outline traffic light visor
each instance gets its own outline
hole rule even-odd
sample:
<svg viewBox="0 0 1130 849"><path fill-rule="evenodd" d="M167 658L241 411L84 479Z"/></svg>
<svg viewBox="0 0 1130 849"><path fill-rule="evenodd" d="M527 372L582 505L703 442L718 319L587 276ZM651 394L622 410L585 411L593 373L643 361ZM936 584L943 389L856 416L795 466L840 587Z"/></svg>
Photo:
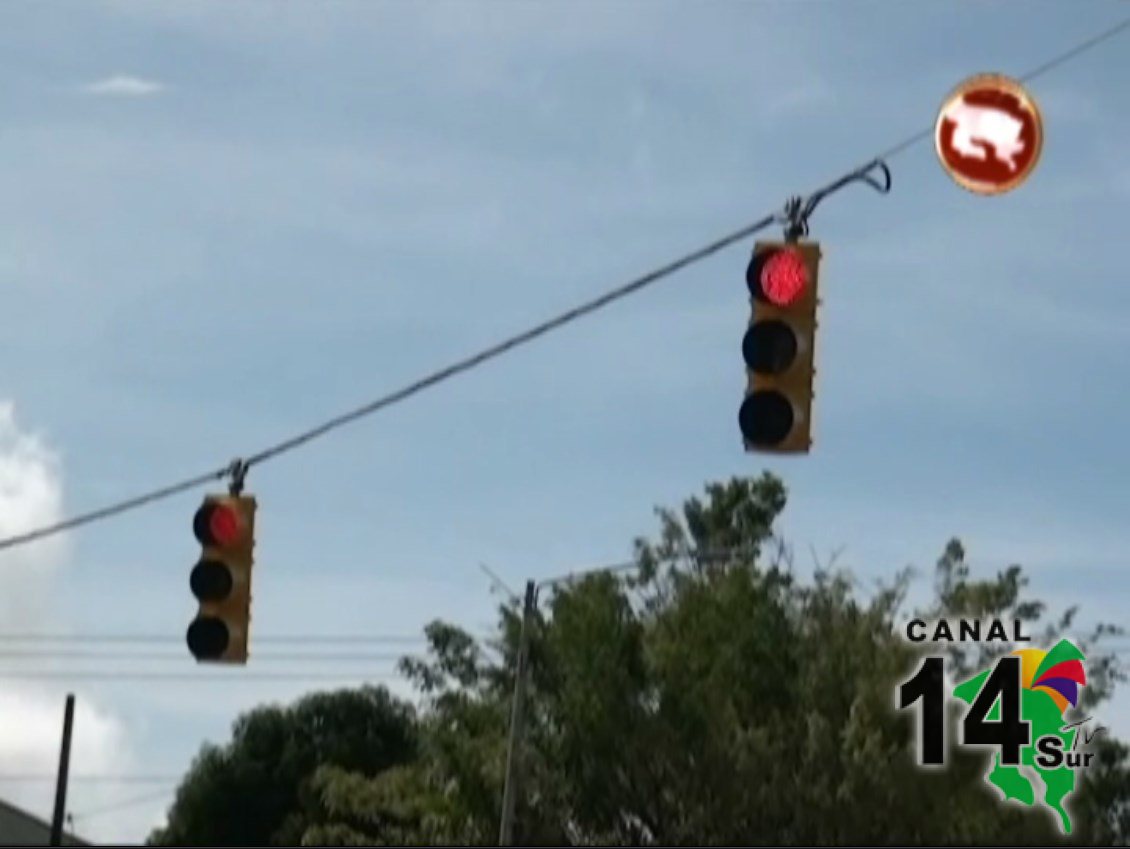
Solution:
<svg viewBox="0 0 1130 849"><path fill-rule="evenodd" d="M765 300L779 307L787 307L799 299L804 292L809 282L808 270L804 260L798 251L790 249L775 249L754 255L747 269L747 285L755 298Z"/></svg>
<svg viewBox="0 0 1130 849"><path fill-rule="evenodd" d="M205 504L196 513L193 523L194 533L198 541L203 545L227 546L237 541L242 530L240 516L232 507L222 504Z"/></svg>

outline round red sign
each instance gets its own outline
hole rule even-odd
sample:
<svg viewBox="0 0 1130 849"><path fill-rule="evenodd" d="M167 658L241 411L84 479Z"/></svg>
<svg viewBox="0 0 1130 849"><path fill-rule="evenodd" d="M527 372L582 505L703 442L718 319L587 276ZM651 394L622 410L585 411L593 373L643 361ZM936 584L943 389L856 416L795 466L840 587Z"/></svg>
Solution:
<svg viewBox="0 0 1130 849"><path fill-rule="evenodd" d="M947 97L938 114L935 130L935 146L943 168L962 187L977 194L992 195L1010 191L1025 181L1037 164L1043 144L1042 118L1035 102L1018 82L999 74L983 74L972 77L961 84Z"/></svg>

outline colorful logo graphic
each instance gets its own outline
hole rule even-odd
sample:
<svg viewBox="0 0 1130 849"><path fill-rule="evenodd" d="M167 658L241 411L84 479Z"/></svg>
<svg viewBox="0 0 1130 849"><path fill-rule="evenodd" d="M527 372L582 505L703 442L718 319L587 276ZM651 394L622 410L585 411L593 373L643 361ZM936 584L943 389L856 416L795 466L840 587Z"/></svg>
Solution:
<svg viewBox="0 0 1130 849"><path fill-rule="evenodd" d="M1043 784L1042 803L1057 813L1064 833L1071 834L1072 824L1064 802L1075 789L1077 769L1089 762L1091 753L1074 752L1079 731L1077 725L1064 726L1064 714L1068 706L1077 707L1081 687L1086 684L1083 653L1068 640L1062 640L1049 651L1032 648L1016 650L1009 655L1019 659L1020 702L1019 716L1005 717L1004 723L1027 724L1027 733L1015 735L1017 739L1027 736L1027 744L1019 746L1019 763L1005 763L1004 752L993 755L991 768L984 779L1002 792L1006 800L1016 800L1027 806L1035 805L1036 792L1031 780L1021 770L1029 767ZM999 687L985 687L996 670L987 670L954 688L953 696L975 707L988 696L995 700ZM987 711L987 721L1000 721L1002 709L1008 710L1002 697L1002 704Z"/></svg>
<svg viewBox="0 0 1130 849"><path fill-rule="evenodd" d="M1077 707L1080 687L1086 686L1086 675L1082 662L1085 658L1080 651L1067 641L1062 641L1052 652L1032 648L1016 650L1012 654L1021 657L1021 676L1023 689L1043 692L1051 697L1062 717L1068 706Z"/></svg>
<svg viewBox="0 0 1130 849"><path fill-rule="evenodd" d="M1089 744L1105 727L1087 728L1090 717L1077 721L1066 721L1066 710L1079 707L1081 689L1087 684L1083 652L1066 638L1047 651L1034 648L1019 649L998 659L992 667L955 686L951 695L969 706L962 723L962 746L995 748L983 778L1005 798L1033 808L1039 791L1040 804L1054 813L1063 834L1071 834L1073 824L1065 802L1076 788L1078 770L1089 765L1096 753L1080 749L1080 744ZM920 764L931 767L944 766L946 726L944 656L927 657L918 672L899 687L898 708L905 709L919 703Z"/></svg>
<svg viewBox="0 0 1130 849"><path fill-rule="evenodd" d="M964 81L947 97L938 114L935 130L935 145L942 167L962 187L977 194L992 195L1010 191L1025 181L1037 165L1043 142L1043 123L1037 104L1019 83L1000 74L981 74Z"/></svg>

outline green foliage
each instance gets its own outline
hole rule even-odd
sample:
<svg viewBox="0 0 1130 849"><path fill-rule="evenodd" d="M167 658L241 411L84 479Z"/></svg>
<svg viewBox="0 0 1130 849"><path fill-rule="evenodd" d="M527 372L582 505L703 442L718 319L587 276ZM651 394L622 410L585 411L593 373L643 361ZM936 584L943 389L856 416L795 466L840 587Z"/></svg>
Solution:
<svg viewBox="0 0 1130 849"><path fill-rule="evenodd" d="M205 746L179 788L165 828L150 835L149 845L293 845L301 839L309 823L307 811L317 800L309 783L317 767L331 764L361 776L374 776L391 767L415 761L419 747L412 708L392 698L383 687L312 694L289 707L263 706L239 718L233 728L233 740L225 747Z"/></svg>
<svg viewBox="0 0 1130 849"><path fill-rule="evenodd" d="M657 539L635 541L639 571L632 579L598 574L547 590L530 630L526 744L515 838L519 844L1038 844L1063 842L1052 815L1003 803L984 781L985 757L951 750L945 770L923 771L914 764L914 721L894 708L897 686L916 669L924 649L902 639L909 572L863 595L849 575L822 568L807 582L796 577L790 551L771 531L787 497L779 479L765 476L708 485L704 498L688 499L681 512L660 509ZM519 613L512 604L502 609L497 640L485 647L449 623L428 626L429 656L405 659L400 667L417 684L425 703L420 719L393 744L361 768L329 742L305 760L290 757L285 787L278 783L257 840L298 840L306 845L491 844L497 840L508 722L520 626ZM961 543L953 540L936 565L934 598L920 616L1022 619L1049 641L1073 627L1074 609L1044 625L1044 605L1027 597L1023 569L1014 566L988 580L973 580ZM177 799L168 842L213 842L209 818L232 816L216 796L276 760L285 722L261 719L255 747L237 727L236 750L205 750ZM1130 751L1115 740L1100 737L1098 761L1069 802L1076 827L1072 842L1115 844L1130 837ZM1106 698L1123 675L1114 655L1101 655L1088 640L1089 709ZM974 654L952 649L953 677L992 660L992 650ZM229 832L220 842L238 842L250 834Z"/></svg>

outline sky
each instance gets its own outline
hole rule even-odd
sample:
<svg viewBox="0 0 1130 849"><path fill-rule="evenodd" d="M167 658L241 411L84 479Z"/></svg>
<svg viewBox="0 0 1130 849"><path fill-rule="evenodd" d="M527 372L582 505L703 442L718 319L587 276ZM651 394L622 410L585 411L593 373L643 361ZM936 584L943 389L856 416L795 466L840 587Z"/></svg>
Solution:
<svg viewBox="0 0 1130 849"><path fill-rule="evenodd" d="M1021 74L1120 19L1122 3L764 2L176 2L35 0L0 5L0 538L217 468L374 398L778 209L931 124L948 90L978 71ZM251 666L231 675L197 670L180 642L196 608L187 581L198 551L189 526L206 487L0 555L0 634L149 634L168 638L161 661L7 657L0 660L0 796L48 818L65 693L77 698L69 809L81 836L137 843L163 818L172 789L204 741L223 742L240 711L317 687L393 681L393 662L272 664L255 639L310 634L418 635L437 616L485 632L499 602L480 563L510 585L629 558L633 538L657 530L654 506L675 506L711 481L775 471L791 495L780 525L803 569L839 550L839 565L870 581L912 564L928 573L950 536L962 538L977 577L1020 562L1053 609L1079 603L1081 622L1116 621L1130 598L1126 499L1130 288L1125 285L1125 222L1130 219L1130 50L1123 35L1032 82L1047 130L1041 161L1025 186L999 198L974 197L946 177L928 139L893 157L890 195L853 185L822 203L810 225L824 252L813 453L798 459L744 453L736 421L746 379L739 349L749 314L744 272L749 244L734 248L500 359L252 470L246 486L259 500ZM121 670L183 675L174 679L97 680L74 675ZM1116 699L1102 719L1130 735L1130 699ZM256 679L278 671L339 675L338 681Z"/></svg>

